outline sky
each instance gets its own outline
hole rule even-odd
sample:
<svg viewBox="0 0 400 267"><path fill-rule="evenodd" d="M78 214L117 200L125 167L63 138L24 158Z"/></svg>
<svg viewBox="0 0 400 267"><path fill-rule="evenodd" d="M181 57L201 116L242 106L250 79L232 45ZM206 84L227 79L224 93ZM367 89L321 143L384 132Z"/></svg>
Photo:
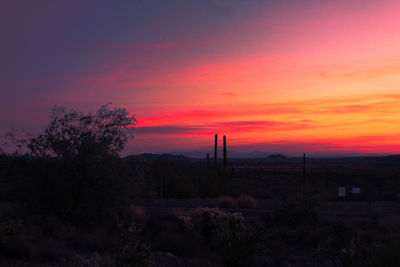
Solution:
<svg viewBox="0 0 400 267"><path fill-rule="evenodd" d="M123 107L136 116L138 124L133 128L134 137L127 145L124 154L152 153L180 151L213 151L214 133L227 136L228 149L246 152L257 150L294 156L306 152L312 155L393 154L400 152L400 4L398 0L189 0L63 0L3 0L0 12L0 131L5 132L11 129L23 129L37 135L49 121L50 108L55 105L88 112L110 102L116 107Z"/></svg>

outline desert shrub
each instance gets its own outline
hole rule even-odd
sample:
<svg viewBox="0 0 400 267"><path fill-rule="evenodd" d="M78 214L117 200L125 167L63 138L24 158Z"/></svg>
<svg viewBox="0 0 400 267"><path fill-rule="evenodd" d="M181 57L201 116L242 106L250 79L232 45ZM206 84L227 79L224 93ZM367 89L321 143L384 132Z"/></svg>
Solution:
<svg viewBox="0 0 400 267"><path fill-rule="evenodd" d="M242 208L249 209L253 209L257 207L258 205L258 201L252 197L247 195L241 195L236 199L236 203L237 207Z"/></svg>
<svg viewBox="0 0 400 267"><path fill-rule="evenodd" d="M118 266L150 266L152 262L152 257L150 247L147 246L138 240L130 240L129 242L125 244L121 251L117 256Z"/></svg>
<svg viewBox="0 0 400 267"><path fill-rule="evenodd" d="M27 258L31 256L31 250L30 246L26 242L24 238L19 237L8 241L6 246L2 245L0 245L0 259L4 258L15 259Z"/></svg>
<svg viewBox="0 0 400 267"><path fill-rule="evenodd" d="M400 266L400 255L399 251L400 245L400 232L396 232L392 233L388 240L383 245L380 250L378 254L376 265L377 266L387 267L391 267Z"/></svg>
<svg viewBox="0 0 400 267"><path fill-rule="evenodd" d="M244 217L239 213L231 213L222 211L217 208L203 208L196 211L193 216L200 215L201 217L194 220L197 224L197 228L206 240L210 248L217 252L222 256L224 263L230 266L242 266L246 264L250 257L254 255L256 242L254 233L246 226Z"/></svg>
<svg viewBox="0 0 400 267"><path fill-rule="evenodd" d="M131 239L137 239L138 235L142 233L145 228L147 227L148 217L142 208L141 208L132 204L130 206L119 209L117 213L112 215L115 219L115 224L109 226L113 229L113 233L118 236L122 243L126 243Z"/></svg>
<svg viewBox="0 0 400 267"><path fill-rule="evenodd" d="M116 257L117 266L150 266L151 262L151 252L150 247L144 244L139 238L147 222L147 217L142 209L132 204L129 208L123 209L117 217L117 220L114 232L118 238L118 243Z"/></svg>
<svg viewBox="0 0 400 267"><path fill-rule="evenodd" d="M129 169L130 177L134 177L134 179L126 179L134 184L131 186L124 186L125 190L130 194L126 194L128 197L137 199L146 198L148 199L157 198L157 184L152 178L152 174L151 163L147 162L140 156L130 156L124 159L125 163L126 162L125 166Z"/></svg>
<svg viewBox="0 0 400 267"><path fill-rule="evenodd" d="M223 195L218 198L219 207L224 208L235 208L236 206L234 199L232 197L224 195Z"/></svg>
<svg viewBox="0 0 400 267"><path fill-rule="evenodd" d="M311 225L317 223L319 219L318 213L316 209L317 201L313 198L306 195L296 195L296 196L288 200L285 204L274 211L273 217L273 223L278 224L283 224L292 225L306 223Z"/></svg>
<svg viewBox="0 0 400 267"><path fill-rule="evenodd" d="M89 226L93 224L107 223L112 219L107 212L115 209L122 205L127 205L125 200L134 196L132 193L136 187L136 175L131 167L122 159L115 157L109 157L105 158L93 158L82 163L77 159L31 159L27 162L29 173L23 173L15 187L14 195L18 196L18 200L28 206L30 211L39 214L43 214L49 216L57 216L76 225L85 226Z"/></svg>
<svg viewBox="0 0 400 267"><path fill-rule="evenodd" d="M233 169L230 171L226 171L218 166L212 166L214 167L207 168L200 178L199 181L199 192L201 197L217 197L221 195L232 195L232 188L229 182L232 177L233 173Z"/></svg>
<svg viewBox="0 0 400 267"><path fill-rule="evenodd" d="M165 195L163 195L167 198L192 198L196 196L196 187L194 181L190 177L179 174L174 174L176 175L172 175L165 180L164 189Z"/></svg>
<svg viewBox="0 0 400 267"><path fill-rule="evenodd" d="M129 220L135 223L135 227L139 227L140 229L144 229L146 225L148 220L148 216L147 216L142 208L134 205L132 204L129 208L128 214L129 218Z"/></svg>
<svg viewBox="0 0 400 267"><path fill-rule="evenodd" d="M180 228L184 231L189 232L194 230L194 225L192 221L192 217L185 215L179 215L177 216L178 220L179 224L180 224Z"/></svg>
<svg viewBox="0 0 400 267"><path fill-rule="evenodd" d="M59 241L54 239L49 239L47 240L41 240L35 244L30 244L31 253L31 257L37 260L44 262L54 261L69 260L74 260L76 259L72 251Z"/></svg>
<svg viewBox="0 0 400 267"><path fill-rule="evenodd" d="M22 220L12 211L8 210L0 213L0 257L15 258L24 257L29 256L29 248L24 244L22 236L24 231L24 226Z"/></svg>
<svg viewBox="0 0 400 267"><path fill-rule="evenodd" d="M384 227L376 227L376 225L369 223L349 223L345 225L343 222L327 222L320 226L315 228L317 232L322 230L323 236L321 236L317 249L320 265L329 263L334 266L389 266L381 263L379 256L384 244L386 228Z"/></svg>
<svg viewBox="0 0 400 267"><path fill-rule="evenodd" d="M86 258L83 258L81 259L82 263L83 266L92 267L107 267L114 266L115 264L115 258L109 255L102 255L96 252Z"/></svg>
<svg viewBox="0 0 400 267"><path fill-rule="evenodd" d="M108 105L103 105L94 113L83 113L72 110L68 111L64 108L54 108L50 117L50 121L44 132L26 142L33 160L29 160L32 170L19 188L23 188L23 202L29 204L31 209L38 212L59 216L80 225L88 225L102 221L105 211L115 206L117 201L131 196L134 186L135 174L130 166L117 155L124 147L131 135L130 128L136 124L136 119L124 109L118 108L110 109Z"/></svg>
<svg viewBox="0 0 400 267"><path fill-rule="evenodd" d="M9 218L3 217L1 221L0 222L0 244L2 245L6 245L10 240L14 239L21 233L23 225L22 224L21 220L14 218Z"/></svg>
<svg viewBox="0 0 400 267"><path fill-rule="evenodd" d="M167 155L161 155L161 156L152 161L150 166L151 172L151 178L156 187L157 198L182 198L205 197L217 197L222 194L230 194L231 192L230 186L228 182L231 176L232 172L224 171L222 168L216 167L205 168L204 164L195 163L185 159L179 160L173 160Z"/></svg>
<svg viewBox="0 0 400 267"><path fill-rule="evenodd" d="M373 263L376 259L377 255L380 248L380 241L374 239L369 232L362 229L358 229L351 238L346 247L340 251L341 253L339 258L341 263L343 267L364 266L378 266Z"/></svg>
<svg viewBox="0 0 400 267"><path fill-rule="evenodd" d="M61 232L56 235L58 239L62 241L68 247L77 251L86 253L95 251L100 252L108 251L110 252L114 251L117 246L118 248L118 240L116 236L111 233L106 229L102 228L93 228L89 230L84 230L76 229L71 227Z"/></svg>
<svg viewBox="0 0 400 267"><path fill-rule="evenodd" d="M204 252L209 251L203 237L198 232L194 230L194 225L190 216L169 214L165 214L163 215L156 215L149 218L148 226L144 234L148 239L152 241L152 250L172 253L179 256L188 258L195 257L204 256Z"/></svg>
<svg viewBox="0 0 400 267"><path fill-rule="evenodd" d="M157 251L161 251L167 253L171 253L180 257L187 258L200 257L204 257L205 254L209 252L209 249L203 238L196 232L180 231L175 232L162 232L152 238L152 248Z"/></svg>
<svg viewBox="0 0 400 267"><path fill-rule="evenodd" d="M152 167L152 178L157 186L157 192L159 198L191 198L195 197L197 193L195 181L194 180L185 166L183 166L181 162L171 161L166 156L158 159L153 162Z"/></svg>

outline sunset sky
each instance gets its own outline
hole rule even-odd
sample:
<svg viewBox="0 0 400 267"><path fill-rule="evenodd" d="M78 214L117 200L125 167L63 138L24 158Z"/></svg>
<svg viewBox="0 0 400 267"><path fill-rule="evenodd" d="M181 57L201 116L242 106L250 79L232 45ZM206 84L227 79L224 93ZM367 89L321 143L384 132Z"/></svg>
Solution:
<svg viewBox="0 0 400 267"><path fill-rule="evenodd" d="M12 128L38 133L47 125L50 106L57 105L84 111L94 110L102 104L112 102L114 107L125 107L136 116L138 123L134 130L135 138L129 142L124 154L151 152L192 151L212 151L214 134L227 135L229 149L243 152L257 150L294 156L304 151L312 155L344 155L348 153L373 154L387 154L400 153L400 1L394 0L167 0L96 1L92 0L5 0L0 10L0 131L4 132Z"/></svg>

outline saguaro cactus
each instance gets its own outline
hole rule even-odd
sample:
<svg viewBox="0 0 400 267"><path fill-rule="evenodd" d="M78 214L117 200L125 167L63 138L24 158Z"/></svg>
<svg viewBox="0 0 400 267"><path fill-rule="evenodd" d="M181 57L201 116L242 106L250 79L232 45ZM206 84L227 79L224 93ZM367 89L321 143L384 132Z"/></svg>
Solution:
<svg viewBox="0 0 400 267"><path fill-rule="evenodd" d="M210 160L209 153L207 153L207 159L206 157L207 161L207 165L210 165Z"/></svg>
<svg viewBox="0 0 400 267"><path fill-rule="evenodd" d="M223 139L223 163L224 169L226 169L227 161L227 157L226 142L226 137L224 134Z"/></svg>
<svg viewBox="0 0 400 267"><path fill-rule="evenodd" d="M217 165L217 157L218 141L218 134L215 134L215 138L214 153L214 164Z"/></svg>
<svg viewBox="0 0 400 267"><path fill-rule="evenodd" d="M306 188L306 156L304 152L303 154L303 176L304 188Z"/></svg>

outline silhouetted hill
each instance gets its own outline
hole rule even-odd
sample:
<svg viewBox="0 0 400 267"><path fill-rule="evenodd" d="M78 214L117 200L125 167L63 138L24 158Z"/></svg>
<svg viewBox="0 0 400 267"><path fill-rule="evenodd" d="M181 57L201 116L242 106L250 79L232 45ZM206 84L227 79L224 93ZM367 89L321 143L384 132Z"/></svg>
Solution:
<svg viewBox="0 0 400 267"><path fill-rule="evenodd" d="M172 155L167 153L161 154L143 153L144 154L136 155L131 155L124 158L128 160L132 159L141 158L145 160L156 160L160 159L177 160L188 160L189 158L189 157L182 155Z"/></svg>
<svg viewBox="0 0 400 267"><path fill-rule="evenodd" d="M377 156L365 157L355 158L361 161L373 161L386 162L390 163L391 162L400 162L400 155L390 155L386 156Z"/></svg>
<svg viewBox="0 0 400 267"><path fill-rule="evenodd" d="M266 158L272 154L270 152L256 151L247 152L243 152L232 150L228 150L227 152L228 158L258 158ZM207 153L209 153L210 158L213 158L213 151L205 152L207 151L192 151L190 152L170 152L170 154L175 155L182 155L186 156L190 158L206 158ZM222 158L223 152L222 150L218 150L218 158Z"/></svg>
<svg viewBox="0 0 400 267"><path fill-rule="evenodd" d="M287 157L281 154L271 154L273 155L269 155L268 158L269 159L286 159Z"/></svg>
<svg viewBox="0 0 400 267"><path fill-rule="evenodd" d="M238 160L247 160L276 161L301 161L303 157L288 157L282 154L278 153L272 154L268 152L256 151L246 152L232 151L228 151L228 161L233 159ZM137 155L131 155L124 158L128 160L140 158L146 160L156 160L162 158L170 160L200 160L206 158L207 152L197 151L191 152L174 152L158 154L149 153L145 153ZM400 155L376 156L372 155L358 156L338 156L337 155L330 157L326 156L322 157L314 156L308 157L307 155L307 160L318 161L338 161L362 162L369 161L394 162L400 162ZM222 151L218 151L218 159L222 159ZM213 153L208 152L211 160L213 157Z"/></svg>

